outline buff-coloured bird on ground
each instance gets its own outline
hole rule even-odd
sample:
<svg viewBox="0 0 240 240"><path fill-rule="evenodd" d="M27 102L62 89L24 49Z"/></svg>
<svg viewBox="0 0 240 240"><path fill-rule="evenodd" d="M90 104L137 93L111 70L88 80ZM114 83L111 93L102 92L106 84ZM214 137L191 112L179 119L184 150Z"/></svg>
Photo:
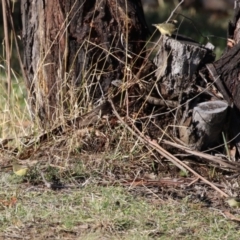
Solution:
<svg viewBox="0 0 240 240"><path fill-rule="evenodd" d="M12 168L13 166L13 171L16 175L21 176L22 176L26 175L29 169L28 166L20 164L17 160L14 160L13 163Z"/></svg>
<svg viewBox="0 0 240 240"><path fill-rule="evenodd" d="M240 199L239 198L231 197L227 199L226 200L226 201L229 205L230 207L235 208L239 208L240 206Z"/></svg>

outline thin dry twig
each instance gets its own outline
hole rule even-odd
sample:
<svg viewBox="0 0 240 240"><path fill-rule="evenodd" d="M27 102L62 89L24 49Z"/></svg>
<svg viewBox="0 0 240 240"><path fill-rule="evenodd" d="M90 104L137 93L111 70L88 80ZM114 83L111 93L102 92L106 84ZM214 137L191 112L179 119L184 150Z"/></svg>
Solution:
<svg viewBox="0 0 240 240"><path fill-rule="evenodd" d="M179 144L166 140L162 140L162 142L169 145L177 148L180 149L185 152L201 158L203 158L207 160L211 161L215 163L218 163L220 166L227 167L234 170L240 170L240 163L236 162L232 162L226 161L223 159L219 157L214 156L201 152L200 152L193 150L189 149L189 148Z"/></svg>
<svg viewBox="0 0 240 240"><path fill-rule="evenodd" d="M218 192L223 196L225 197L229 197L227 194L217 187L212 183L203 177L192 169L187 165L178 159L170 153L164 149L160 146L158 144L156 141L157 140L152 140L143 135L134 125L135 124L132 124L132 128L128 126L128 124L122 120L122 119L116 110L116 109L111 99L108 99L109 103L110 103L113 110L113 112L120 122L134 135L138 137L140 141L150 146L158 152L163 156L170 161L180 169L184 171L187 171L184 169L186 169L192 173L198 178L210 186Z"/></svg>
<svg viewBox="0 0 240 240"><path fill-rule="evenodd" d="M149 140L144 136L143 136L141 132L137 129L138 134L139 132L139 137L136 133L136 132L123 121L116 110L114 105L112 101L112 100L109 99L109 101L113 109L114 113L119 120L122 122L131 133L139 138L141 142L146 143L151 146L150 141L151 140ZM160 151L161 155L163 155L165 157L180 169L185 172L186 172L186 169L175 161L170 157L168 156L170 155L163 153L165 152L161 153ZM133 128L135 127L132 124Z"/></svg>
<svg viewBox="0 0 240 240"><path fill-rule="evenodd" d="M180 2L179 3L171 13L169 17L166 22L169 22L172 17L176 11L184 1L185 0L183 0Z"/></svg>
<svg viewBox="0 0 240 240"><path fill-rule="evenodd" d="M52 186L51 187L52 184L46 180L43 172L39 170L38 171L40 174L44 183L47 188L51 188Z"/></svg>

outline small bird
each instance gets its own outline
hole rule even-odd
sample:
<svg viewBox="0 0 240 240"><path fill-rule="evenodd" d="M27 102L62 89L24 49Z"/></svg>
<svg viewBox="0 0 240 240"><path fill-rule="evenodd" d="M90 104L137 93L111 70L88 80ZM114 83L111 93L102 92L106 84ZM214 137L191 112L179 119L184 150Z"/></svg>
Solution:
<svg viewBox="0 0 240 240"><path fill-rule="evenodd" d="M229 205L230 207L235 208L239 208L240 206L240 199L239 198L231 197L227 199L226 200L226 201Z"/></svg>
<svg viewBox="0 0 240 240"><path fill-rule="evenodd" d="M27 174L27 172L29 169L27 166L19 164L15 159L13 162L13 171L16 175L21 176L23 176Z"/></svg>
<svg viewBox="0 0 240 240"><path fill-rule="evenodd" d="M155 24L151 24L154 26L159 30L162 35L166 35L171 36L177 29L176 25L177 21L174 20L174 21L167 23Z"/></svg>

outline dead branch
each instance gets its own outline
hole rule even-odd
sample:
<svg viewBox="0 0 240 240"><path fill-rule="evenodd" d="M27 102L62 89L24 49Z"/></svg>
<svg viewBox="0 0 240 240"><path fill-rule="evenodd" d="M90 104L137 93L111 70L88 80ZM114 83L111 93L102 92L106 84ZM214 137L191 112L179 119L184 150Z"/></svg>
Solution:
<svg viewBox="0 0 240 240"><path fill-rule="evenodd" d="M175 157L170 153L164 149L160 146L158 144L156 141L157 140L152 140L145 136L132 124L132 127L128 126L126 122L124 122L116 110L116 109L111 99L109 99L109 103L111 104L113 111L113 112L120 122L134 135L143 143L144 143L150 146L159 153L174 164L176 166L180 169L184 171L187 171L184 169L186 169L192 173L197 177L210 186L218 192L223 196L225 197L229 197L227 194L217 187L212 183L203 177L188 166L184 163Z"/></svg>

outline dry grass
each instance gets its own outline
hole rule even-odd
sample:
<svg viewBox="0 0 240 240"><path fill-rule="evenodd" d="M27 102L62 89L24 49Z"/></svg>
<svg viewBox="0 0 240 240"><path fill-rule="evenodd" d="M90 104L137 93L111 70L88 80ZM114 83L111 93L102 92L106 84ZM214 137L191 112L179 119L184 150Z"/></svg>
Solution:
<svg viewBox="0 0 240 240"><path fill-rule="evenodd" d="M152 196L147 198L135 195L130 191L121 187L113 186L97 186L94 180L89 180L84 186L76 185L74 189L64 189L60 191L52 191L40 186L33 186L23 182L11 174L2 174L0 182L0 202L1 220L0 235L2 239L24 238L37 239L146 239L236 239L239 233L238 224L231 223L222 216L222 212L216 209L206 209L202 203L191 203L187 197L180 201L175 201L170 198L164 201L156 197Z"/></svg>
<svg viewBox="0 0 240 240"><path fill-rule="evenodd" d="M166 161L162 156L146 146L113 115L108 118L102 118L96 125L79 130L66 128L63 134L54 135L50 132L42 142L38 141L43 131L38 124L30 119L24 85L17 76L13 81L13 85L10 106L8 104L7 92L5 84L5 76L2 76L0 91L0 113L1 125L0 132L1 138L12 139L1 152L0 205L0 238L5 239L21 238L40 239L187 239L237 239L239 234L238 224L226 219L225 210L229 211L217 194L208 187L197 181L192 184L196 180L190 173L182 172L175 166ZM81 88L83 98L79 105L75 104L79 100L74 98L75 90L71 88L66 98L63 92L58 92L63 98L59 105L60 110L63 106L63 102L68 101L67 116L62 109L61 122L87 112L93 107L93 102L86 86L87 82L91 84L91 74ZM215 167L208 168L205 164L198 164L190 161L190 165L198 169L206 177L221 184L222 172L215 171ZM28 175L22 178L16 176L12 173L11 164L14 157L31 165ZM26 136L30 136L33 144L28 146ZM235 182L226 182L225 188L231 187ZM239 213L237 209L234 213L237 218ZM142 129L147 128L148 120ZM130 74L125 76L127 82ZM167 181L161 183L162 178ZM53 186L47 186L46 182Z"/></svg>
<svg viewBox="0 0 240 240"><path fill-rule="evenodd" d="M31 165L28 175L22 178L14 175L11 168L11 161L14 156L11 151L1 151L1 166L9 165L10 169L1 169L0 190L0 230L2 239L24 238L51 239L193 239L234 239L239 234L238 225L224 218L226 205L220 202L215 193L210 189L197 184L189 188L183 185L154 185L154 181L159 183L163 179L181 179L181 172L174 166L167 164L158 156L149 150L119 123L114 123L114 128L104 119L99 122L99 126L70 132L63 136L49 136L48 140L31 148L23 147L21 136L29 134L34 128L29 127L29 131L23 123L20 128L16 123L29 121L26 108L25 101L21 98L22 92L14 89L12 97L17 103L11 105L11 122L3 122L3 132L14 139L12 146L19 144L17 158L22 158ZM47 187L40 173L43 173L48 183L52 184L52 188ZM191 175L187 175L186 181L191 182ZM139 186L135 182L145 179ZM206 199L201 199L199 195L204 194ZM235 213L235 218L239 214L238 209ZM210 205L217 208L205 208ZM2 102L7 101L3 96ZM11 126L6 133L7 126ZM6 118L3 111L2 117ZM93 149L98 149L94 154ZM209 193L205 194L206 188ZM216 202L207 203L215 200Z"/></svg>

